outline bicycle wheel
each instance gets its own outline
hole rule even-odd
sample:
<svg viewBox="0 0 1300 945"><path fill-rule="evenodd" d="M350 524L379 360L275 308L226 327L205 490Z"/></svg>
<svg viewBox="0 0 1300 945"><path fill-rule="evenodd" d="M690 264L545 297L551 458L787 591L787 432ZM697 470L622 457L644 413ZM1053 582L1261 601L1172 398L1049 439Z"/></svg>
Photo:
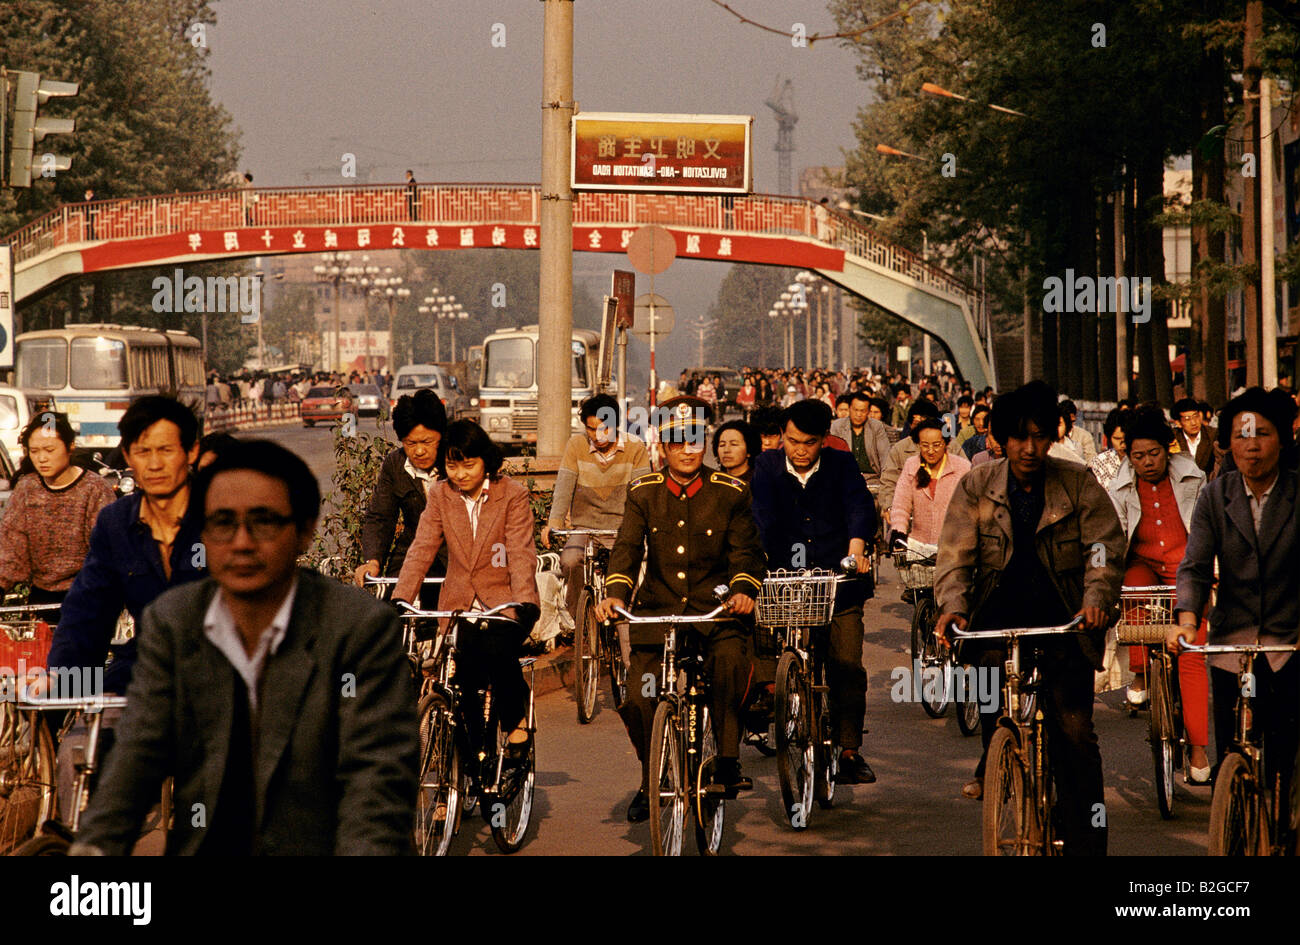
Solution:
<svg viewBox="0 0 1300 945"><path fill-rule="evenodd" d="M982 816L984 856L1013 856L1031 854L1035 832L1028 770L1019 750L1019 732L1001 725L993 736L987 751Z"/></svg>
<svg viewBox="0 0 1300 945"><path fill-rule="evenodd" d="M1210 816L1208 856L1252 856L1267 855L1269 851L1269 834L1264 806L1260 801L1255 774L1249 761L1241 753L1231 752L1221 764L1214 787Z"/></svg>
<svg viewBox="0 0 1300 945"><path fill-rule="evenodd" d="M919 682L922 708L932 718L942 718L951 700L952 677L946 652L939 644L934 634L934 625L938 618L937 607L932 597L926 595L917 607L916 618L920 624L922 637L922 651L919 666L921 676ZM918 670L918 665L913 663L913 671Z"/></svg>
<svg viewBox="0 0 1300 945"><path fill-rule="evenodd" d="M925 595L920 591L911 591L914 607L910 633L911 668L914 672L917 664L922 658L925 640L925 629L922 623L923 610Z"/></svg>
<svg viewBox="0 0 1300 945"><path fill-rule="evenodd" d="M709 711L706 706L700 714L701 737L700 762L694 782L695 812L695 834L697 848L701 856L718 856L724 827L725 803L722 799L708 795L704 788L712 782L717 758L717 748Z"/></svg>
<svg viewBox="0 0 1300 945"><path fill-rule="evenodd" d="M459 825L461 797L460 750L457 744L453 711L445 695L439 692L431 692L421 700L418 713L420 740L420 767L416 814L415 843L417 854L427 856L445 856Z"/></svg>
<svg viewBox="0 0 1300 945"><path fill-rule="evenodd" d="M523 764L511 765L508 761L502 771L500 790L491 806L491 833L496 844L503 853L513 853L522 848L530 821L535 789L535 737Z"/></svg>
<svg viewBox="0 0 1300 945"><path fill-rule="evenodd" d="M595 715L597 700L597 685L600 668L600 649L599 628L595 620L594 609L589 590L584 588L579 597L575 627L574 654L574 697L577 708L578 721L582 724L588 724Z"/></svg>
<svg viewBox="0 0 1300 945"><path fill-rule="evenodd" d="M814 763L815 767L815 799L821 809L829 809L833 806L839 763L839 747L835 742L835 734L832 730L829 705L829 691L826 687L825 669L823 665L818 672L819 690L812 697L816 713L818 737L815 741Z"/></svg>
<svg viewBox="0 0 1300 945"><path fill-rule="evenodd" d="M1169 819L1173 817L1176 744L1173 725L1172 696L1165 673L1165 662L1157 657L1150 664L1148 685L1151 704L1149 715L1149 741L1154 763L1155 775L1154 783L1159 810L1163 819Z"/></svg>
<svg viewBox="0 0 1300 945"><path fill-rule="evenodd" d="M656 856L681 856L688 804L684 772L684 765L679 738L679 721L674 703L665 699L658 704L652 725L649 761L650 787L650 829L652 854Z"/></svg>
<svg viewBox="0 0 1300 945"><path fill-rule="evenodd" d="M980 709L979 694L974 684L975 676L965 672L966 668L961 664L954 661L951 666L955 678L959 673L965 681L960 690L962 697L957 713L958 728L964 736L971 736L977 734L980 730Z"/></svg>
<svg viewBox="0 0 1300 945"><path fill-rule="evenodd" d="M614 711L620 711L627 699L627 670L623 658L617 627L612 623L601 627L603 656L607 674L609 678Z"/></svg>
<svg viewBox="0 0 1300 945"><path fill-rule="evenodd" d="M813 801L816 763L810 690L801 659L791 650L781 655L776 672L775 707L778 773L784 808L791 825L797 831L808 826Z"/></svg>
<svg viewBox="0 0 1300 945"><path fill-rule="evenodd" d="M70 845L69 841L56 835L39 835L27 841L15 850L12 855L20 857L27 856L66 856Z"/></svg>
<svg viewBox="0 0 1300 945"><path fill-rule="evenodd" d="M38 712L19 710L12 702L0 702L0 854L7 853L28 840L45 821L56 816L57 808L54 747L48 728Z"/></svg>

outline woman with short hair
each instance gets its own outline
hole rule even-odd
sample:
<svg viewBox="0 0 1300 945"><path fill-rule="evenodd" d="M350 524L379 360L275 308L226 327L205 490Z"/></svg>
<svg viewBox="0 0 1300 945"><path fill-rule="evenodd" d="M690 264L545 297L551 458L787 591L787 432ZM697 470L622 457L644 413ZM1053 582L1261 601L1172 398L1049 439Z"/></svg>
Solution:
<svg viewBox="0 0 1300 945"><path fill-rule="evenodd" d="M1142 587L1176 584L1178 567L1185 550L1196 502L1205 482L1205 475L1187 453L1170 453L1175 437L1160 407L1150 403L1126 414L1118 433L1128 445L1128 454L1111 482L1108 491L1128 541L1124 585ZM1208 681L1204 654L1185 653L1178 658L1178 676L1182 695L1183 717L1189 749L1189 783L1201 785L1209 782L1208 739ZM1127 694L1130 706L1147 703L1147 651L1144 645L1129 646L1130 669L1136 674ZM1205 627L1201 626L1197 642L1204 643Z"/></svg>
<svg viewBox="0 0 1300 945"><path fill-rule="evenodd" d="M493 622L462 633L459 640L457 674L467 694L491 684L496 719L508 734L508 750L514 757L526 756L529 689L518 661L521 646L541 612L535 574L537 563L529 489L500 473L503 457L500 449L480 426L466 419L450 423L439 444L436 467L443 478L430 486L426 506L398 577L393 600L413 601L441 546L448 550L447 574L438 603L441 610L489 609L513 602L521 604L520 613L505 612L515 621L514 625Z"/></svg>
<svg viewBox="0 0 1300 945"><path fill-rule="evenodd" d="M947 451L950 439L944 432L943 423L935 417L919 420L911 433L918 446L918 453L905 460L894 494L890 512L891 546L902 536L907 535L924 544L937 545L947 507L960 479L972 468L966 457Z"/></svg>
<svg viewBox="0 0 1300 945"><path fill-rule="evenodd" d="M753 461L761 450L761 442L757 429L750 424L740 420L733 420L720 425L715 432L713 439L713 450L722 471L749 484L753 471Z"/></svg>
<svg viewBox="0 0 1300 945"><path fill-rule="evenodd" d="M100 511L116 499L113 490L101 476L72 464L75 435L66 414L47 411L35 415L19 435L25 458L37 474L21 477L8 501L0 527L0 588L8 592L18 584L30 584L29 602L33 604L62 603L88 553L92 528Z"/></svg>

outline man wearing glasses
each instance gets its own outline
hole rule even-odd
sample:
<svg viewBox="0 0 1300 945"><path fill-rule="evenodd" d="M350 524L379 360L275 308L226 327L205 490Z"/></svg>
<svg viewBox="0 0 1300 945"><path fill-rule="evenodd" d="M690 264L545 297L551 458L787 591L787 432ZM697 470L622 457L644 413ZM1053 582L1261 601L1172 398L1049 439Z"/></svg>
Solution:
<svg viewBox="0 0 1300 945"><path fill-rule="evenodd" d="M127 854L166 777L174 777L175 824L167 836L168 854L252 855L402 854L410 852L418 749L415 693L401 643L400 623L388 607L356 588L347 587L295 564L312 542L321 498L315 478L300 457L270 441L247 441L234 446L203 471L195 482L193 501L204 512L203 536L211 577L165 593L145 611L139 654L118 736L72 852Z"/></svg>

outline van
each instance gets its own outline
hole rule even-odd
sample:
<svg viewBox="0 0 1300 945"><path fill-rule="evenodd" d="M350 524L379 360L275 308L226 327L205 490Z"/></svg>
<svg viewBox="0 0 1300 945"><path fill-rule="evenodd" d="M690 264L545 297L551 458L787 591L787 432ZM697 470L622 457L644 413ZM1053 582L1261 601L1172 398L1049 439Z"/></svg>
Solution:
<svg viewBox="0 0 1300 945"><path fill-rule="evenodd" d="M464 394L457 380L446 367L427 363L407 365L399 368L394 377L390 395L390 406L395 407L398 399L402 396L412 394L421 389L431 389L438 395L445 407L449 421L457 419L466 406Z"/></svg>
<svg viewBox="0 0 1300 945"><path fill-rule="evenodd" d="M22 460L22 451L19 441L21 432L38 410L36 398L15 387L0 385L0 441L13 467L20 465Z"/></svg>

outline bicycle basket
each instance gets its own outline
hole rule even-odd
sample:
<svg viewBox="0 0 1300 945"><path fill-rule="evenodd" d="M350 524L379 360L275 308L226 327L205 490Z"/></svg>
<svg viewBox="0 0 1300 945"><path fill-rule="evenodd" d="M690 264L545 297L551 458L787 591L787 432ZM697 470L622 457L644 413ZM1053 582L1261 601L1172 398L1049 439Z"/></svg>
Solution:
<svg viewBox="0 0 1300 945"><path fill-rule="evenodd" d="M1150 587L1124 587L1121 591L1121 617L1116 627L1118 644L1154 645L1163 643L1167 629L1175 623L1174 608L1176 590L1175 586L1154 586Z"/></svg>
<svg viewBox="0 0 1300 945"><path fill-rule="evenodd" d="M895 552L894 557L895 565L901 581L904 588L910 590L924 590L933 588L934 582L936 559L932 557L916 557L908 552Z"/></svg>
<svg viewBox="0 0 1300 945"><path fill-rule="evenodd" d="M52 641L53 629L49 623L39 618L13 619L7 615L0 615L0 674L16 674L21 664L28 669L46 667L48 656Z"/></svg>
<svg viewBox="0 0 1300 945"><path fill-rule="evenodd" d="M819 569L803 571L780 570L770 573L764 581L756 603L757 621L760 627L775 628L814 627L828 624L832 618L837 577L833 571Z"/></svg>

